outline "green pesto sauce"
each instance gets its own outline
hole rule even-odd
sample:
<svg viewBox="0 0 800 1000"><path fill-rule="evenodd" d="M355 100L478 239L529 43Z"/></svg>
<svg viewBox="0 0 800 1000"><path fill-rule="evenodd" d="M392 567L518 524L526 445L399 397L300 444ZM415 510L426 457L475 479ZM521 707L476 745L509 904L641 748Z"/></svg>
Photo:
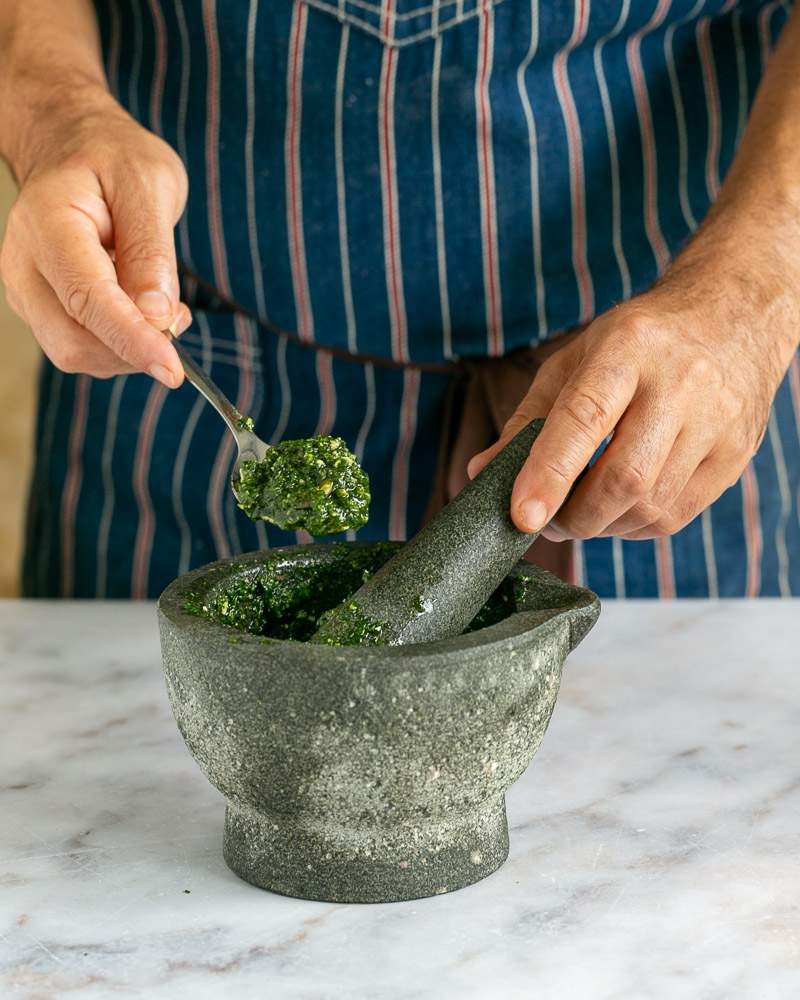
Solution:
<svg viewBox="0 0 800 1000"><path fill-rule="evenodd" d="M337 626L326 632L326 612L337 607L351 595L396 552L396 546L388 543L361 549L342 546L342 556L329 563L290 564L266 557L263 564L245 571L202 594L189 592L185 597L185 610L237 631L264 637L264 641L281 640L307 641L321 628L314 641L335 646L382 644L382 624L367 617L355 601L348 602L344 618L337 614ZM523 577L505 580L484 605L465 631L472 632L500 622L521 607L535 582Z"/></svg>
<svg viewBox="0 0 800 1000"><path fill-rule="evenodd" d="M281 528L291 530L303 528L313 535L327 535L362 526L367 521L371 496L367 476L340 437L317 436L309 439L285 440L270 448L262 462L246 461L242 463L234 489L239 505L252 520L270 520Z"/></svg>
<svg viewBox="0 0 800 1000"><path fill-rule="evenodd" d="M341 545L342 557L328 563L291 564L266 557L263 564L242 572L203 594L193 593L186 594L184 606L186 610L216 623L239 631L271 638L305 641L312 636L323 613L338 605L361 586L397 549L391 544L380 544L363 548Z"/></svg>
<svg viewBox="0 0 800 1000"><path fill-rule="evenodd" d="M254 421L252 417L248 416L240 416L236 423L239 430L243 431L254 432Z"/></svg>
<svg viewBox="0 0 800 1000"><path fill-rule="evenodd" d="M322 614L319 619L315 631L314 642L335 646L368 645L382 645L384 624L368 617L356 600L350 600L346 604L334 607L335 615L329 611Z"/></svg>

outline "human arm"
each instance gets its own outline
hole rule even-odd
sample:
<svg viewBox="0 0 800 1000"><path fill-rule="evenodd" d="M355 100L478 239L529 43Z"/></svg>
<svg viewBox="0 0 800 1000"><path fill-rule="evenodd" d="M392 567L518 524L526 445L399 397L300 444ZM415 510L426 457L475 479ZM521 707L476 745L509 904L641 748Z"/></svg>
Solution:
<svg viewBox="0 0 800 1000"><path fill-rule="evenodd" d="M173 231L187 197L186 173L178 156L167 144L138 124L110 94L103 69L97 25L91 0L5 0L0 7L0 154L9 164L21 189L10 213L0 256L0 271L10 305L29 324L46 354L60 369L103 377L123 372L147 371L171 388L182 383L182 368L173 347L160 331L173 324L180 331L190 323L188 308L180 303Z"/></svg>
<svg viewBox="0 0 800 1000"><path fill-rule="evenodd" d="M644 539L679 531L739 478L763 438L772 400L800 341L800 13L794 10L761 82L743 141L715 203L696 235L653 288L602 315L543 363L525 398L505 427L499 443L472 459L469 472L474 476L500 445L533 416L549 417L514 487L510 513L522 530L536 530L557 515L544 533L553 540L611 535ZM563 506L573 484L601 443L613 432L612 441Z"/></svg>

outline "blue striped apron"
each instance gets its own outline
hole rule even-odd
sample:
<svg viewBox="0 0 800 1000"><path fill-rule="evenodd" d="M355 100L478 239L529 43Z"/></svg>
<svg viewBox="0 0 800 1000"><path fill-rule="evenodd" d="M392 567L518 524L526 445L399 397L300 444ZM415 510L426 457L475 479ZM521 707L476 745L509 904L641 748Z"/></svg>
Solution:
<svg viewBox="0 0 800 1000"><path fill-rule="evenodd" d="M133 116L175 146L190 172L190 202L176 232L185 293L196 319L184 342L267 440L333 432L353 445L372 479L375 504L361 538L403 538L416 531L425 510L438 458L440 430L461 358L495 356L550 338L648 287L703 218L735 153L763 67L788 14L788 4L754 0L326 0L98 0L97 8L110 87ZM217 416L188 386L171 393L141 375L103 381L63 374L44 364L24 571L24 591L36 596L151 597L178 573L222 555L295 541L295 536L245 519L227 487L234 448ZM577 545L576 576L604 596L800 595L800 366L796 358L777 396L763 446L739 482L695 522L671 539L633 543L600 538Z"/></svg>

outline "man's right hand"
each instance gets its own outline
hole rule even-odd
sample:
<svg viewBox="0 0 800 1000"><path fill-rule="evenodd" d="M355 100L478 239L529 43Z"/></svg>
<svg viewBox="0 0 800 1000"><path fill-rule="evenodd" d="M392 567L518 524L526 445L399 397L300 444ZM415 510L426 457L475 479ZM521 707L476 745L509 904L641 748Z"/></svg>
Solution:
<svg viewBox="0 0 800 1000"><path fill-rule="evenodd" d="M187 199L187 177L182 161L168 144L136 123L104 88L91 85L70 98L68 111L54 110L45 125L46 138L29 143L21 162L12 164L21 189L11 210L0 254L0 275L5 284L9 305L28 323L46 355L60 370L102 377L144 370L171 389L182 384L183 369L171 342L161 331L169 327L180 333L192 322L188 308L180 302L173 231Z"/></svg>

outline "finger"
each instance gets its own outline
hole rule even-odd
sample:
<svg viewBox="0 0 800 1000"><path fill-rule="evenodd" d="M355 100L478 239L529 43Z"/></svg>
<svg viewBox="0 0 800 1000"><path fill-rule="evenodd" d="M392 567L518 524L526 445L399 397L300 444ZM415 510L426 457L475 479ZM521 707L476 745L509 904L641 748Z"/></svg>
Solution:
<svg viewBox="0 0 800 1000"><path fill-rule="evenodd" d="M703 461L677 498L671 509L654 522L644 527L627 533L622 537L626 540L646 540L674 534L685 527L704 510L718 499L741 475L741 468L731 464L731 460L720 453L714 453Z"/></svg>
<svg viewBox="0 0 800 1000"><path fill-rule="evenodd" d="M656 484L680 431L681 416L652 390L638 393L620 421L608 446L575 489L565 505L558 513L555 526L565 537L587 539L599 534L638 503L644 501Z"/></svg>
<svg viewBox="0 0 800 1000"><path fill-rule="evenodd" d="M115 265L119 284L135 303L148 321L159 329L166 329L175 319L179 303L179 288L174 237L174 226L182 211L183 201L172 171L167 167L159 169L151 166L146 176L123 174L119 180L110 184L106 193L113 218Z"/></svg>
<svg viewBox="0 0 800 1000"><path fill-rule="evenodd" d="M534 532L541 529L560 508L573 484L600 445L614 429L635 394L638 382L638 368L633 364L615 364L611 360L595 359L584 362L570 379L555 401L545 423L514 485L511 502L511 517L520 530Z"/></svg>
<svg viewBox="0 0 800 1000"><path fill-rule="evenodd" d="M185 303L179 302L178 311L176 317L167 329L174 337L178 337L186 331L191 325L193 320L191 311Z"/></svg>
<svg viewBox="0 0 800 1000"><path fill-rule="evenodd" d="M644 498L633 504L627 512L610 524L600 534L606 536L625 535L654 523L674 508L679 497L709 453L709 444L706 434L698 437L695 430L683 429L678 436L664 464L656 484Z"/></svg>
<svg viewBox="0 0 800 1000"><path fill-rule="evenodd" d="M89 374L100 379L135 371L95 337L68 317L56 295L45 280L31 265L29 272L20 282L21 295L25 302L24 317L46 355L55 366L64 372Z"/></svg>
<svg viewBox="0 0 800 1000"><path fill-rule="evenodd" d="M505 424L498 440L492 446L477 454L468 462L467 471L470 478L474 478L517 433L533 419L547 417L566 377L566 366L552 363L543 365L536 374L527 393L514 413Z"/></svg>
<svg viewBox="0 0 800 1000"><path fill-rule="evenodd" d="M92 334L134 370L147 372L170 388L179 386L183 379L182 367L169 339L147 322L141 312L118 284L114 264L100 244L95 226L86 215L61 209L52 215L49 239L38 238L36 258L39 269L56 294L69 317Z"/></svg>

